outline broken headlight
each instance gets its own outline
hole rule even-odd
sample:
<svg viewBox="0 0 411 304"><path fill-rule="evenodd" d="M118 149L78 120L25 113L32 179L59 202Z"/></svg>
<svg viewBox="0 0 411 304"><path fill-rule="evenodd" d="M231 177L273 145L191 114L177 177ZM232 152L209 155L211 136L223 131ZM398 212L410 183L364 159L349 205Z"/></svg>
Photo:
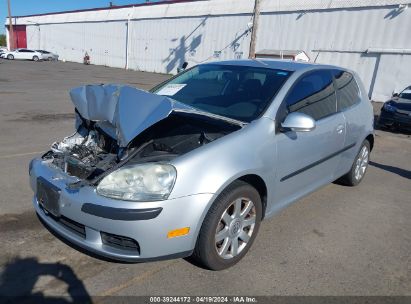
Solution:
<svg viewBox="0 0 411 304"><path fill-rule="evenodd" d="M135 201L154 201L163 200L167 198L173 188L176 177L176 170L172 165L156 163L145 163L147 164L142 164L123 167L115 171L104 177L97 187L97 193L103 196L116 199Z"/></svg>

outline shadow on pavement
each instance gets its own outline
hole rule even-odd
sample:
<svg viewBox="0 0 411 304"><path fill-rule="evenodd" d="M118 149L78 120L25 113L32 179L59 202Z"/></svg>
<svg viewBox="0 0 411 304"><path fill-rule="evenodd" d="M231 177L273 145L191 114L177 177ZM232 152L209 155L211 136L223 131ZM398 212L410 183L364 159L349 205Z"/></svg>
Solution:
<svg viewBox="0 0 411 304"><path fill-rule="evenodd" d="M91 303L92 301L83 283L69 266L61 263L39 263L37 259L33 257L25 258L21 258L17 257L4 266L0 278L0 303L75 303L79 302L84 303ZM47 296L41 291L34 290L35 284L43 276L51 276L58 280L66 283L68 296Z"/></svg>
<svg viewBox="0 0 411 304"><path fill-rule="evenodd" d="M404 169L392 166L382 164L374 162L375 161L370 161L369 163L370 165L381 169L389 172L394 173L398 175L407 179L411 179L411 171Z"/></svg>

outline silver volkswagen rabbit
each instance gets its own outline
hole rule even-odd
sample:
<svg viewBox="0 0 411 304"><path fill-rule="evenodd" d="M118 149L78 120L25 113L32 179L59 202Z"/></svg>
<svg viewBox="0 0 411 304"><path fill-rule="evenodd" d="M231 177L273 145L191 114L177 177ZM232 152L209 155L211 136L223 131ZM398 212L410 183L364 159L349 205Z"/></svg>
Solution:
<svg viewBox="0 0 411 304"><path fill-rule="evenodd" d="M89 85L73 89L70 93L76 112L75 133L51 145L50 150L40 157L32 160L29 167L31 186L34 192L33 205L41 221L56 235L81 249L110 259L135 262L190 256L206 268L220 270L232 266L244 257L256 237L262 220L271 217L286 206L324 185L336 181L355 187L363 179L374 142L372 106L362 83L355 73L338 67L286 61L264 60L236 60L201 64L179 74L148 92L127 86L115 85Z"/></svg>

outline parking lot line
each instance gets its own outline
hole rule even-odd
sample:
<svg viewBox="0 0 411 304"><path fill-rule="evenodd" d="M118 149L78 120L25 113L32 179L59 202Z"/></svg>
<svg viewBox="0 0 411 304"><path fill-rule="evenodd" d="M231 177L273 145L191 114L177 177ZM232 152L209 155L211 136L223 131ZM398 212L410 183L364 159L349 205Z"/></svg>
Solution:
<svg viewBox="0 0 411 304"><path fill-rule="evenodd" d="M113 287L97 295L97 297L102 296L110 296L114 295L120 291L125 289L139 282L143 281L148 278L151 277L162 270L168 268L173 265L177 264L180 260L173 260L171 261L165 265L160 265L160 266L145 272L123 283Z"/></svg>
<svg viewBox="0 0 411 304"><path fill-rule="evenodd" d="M45 152L43 151L38 151L34 152L21 153L5 155L0 155L0 159L5 159L9 158L25 156L30 155L38 154L42 154Z"/></svg>

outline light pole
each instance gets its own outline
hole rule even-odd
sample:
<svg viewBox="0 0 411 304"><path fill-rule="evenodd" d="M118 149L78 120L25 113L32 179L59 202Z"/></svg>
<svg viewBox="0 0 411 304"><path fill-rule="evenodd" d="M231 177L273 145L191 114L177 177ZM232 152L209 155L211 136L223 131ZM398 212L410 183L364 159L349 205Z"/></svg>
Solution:
<svg viewBox="0 0 411 304"><path fill-rule="evenodd" d="M255 49L256 43L256 39L258 27L258 21L260 14L260 1L262 0L255 0L254 10L253 15L252 29L250 41L249 56L249 58L255 58L255 54L256 50Z"/></svg>
<svg viewBox="0 0 411 304"><path fill-rule="evenodd" d="M8 9L9 27L9 46L10 50L13 50L14 48L14 31L12 22L11 13L11 9L10 0L7 0L8 4Z"/></svg>

